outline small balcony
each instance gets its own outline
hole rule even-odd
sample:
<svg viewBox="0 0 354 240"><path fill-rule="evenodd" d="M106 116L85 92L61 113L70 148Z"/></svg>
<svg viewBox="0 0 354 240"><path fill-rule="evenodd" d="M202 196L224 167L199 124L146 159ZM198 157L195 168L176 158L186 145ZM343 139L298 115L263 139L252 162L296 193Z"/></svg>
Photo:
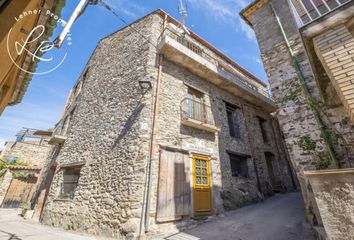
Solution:
<svg viewBox="0 0 354 240"><path fill-rule="evenodd" d="M294 14L299 28L309 24L314 21L322 17L352 1L353 0L288 0L291 8Z"/></svg>
<svg viewBox="0 0 354 240"><path fill-rule="evenodd" d="M220 129L215 122L212 111L211 112L211 107L204 104L204 103L187 98L186 98L181 101L181 122L183 125L191 127L210 132L215 133L219 131L220 131Z"/></svg>
<svg viewBox="0 0 354 240"><path fill-rule="evenodd" d="M275 111L277 108L273 100L266 87L259 83L255 80L245 74L239 69L230 64L221 57L208 53L212 51L190 35L179 32L178 29L172 29L168 26L159 38L159 43L158 48L160 53L164 55L169 60L187 69L194 74L212 83L218 87L227 91L245 100L261 107L266 111L271 112Z"/></svg>

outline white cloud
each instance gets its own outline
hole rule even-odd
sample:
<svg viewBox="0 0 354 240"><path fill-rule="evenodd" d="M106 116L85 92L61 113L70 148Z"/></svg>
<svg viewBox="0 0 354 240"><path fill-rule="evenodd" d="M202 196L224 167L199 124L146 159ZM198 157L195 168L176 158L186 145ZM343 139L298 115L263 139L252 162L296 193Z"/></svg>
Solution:
<svg viewBox="0 0 354 240"><path fill-rule="evenodd" d="M236 29L235 30L243 33L249 40L255 41L255 35L252 29L243 21L239 15L239 12L249 4L250 0L221 0L223 1L217 0L188 0L192 7L200 10L207 11L207 15L214 17L216 20L226 24L229 24Z"/></svg>

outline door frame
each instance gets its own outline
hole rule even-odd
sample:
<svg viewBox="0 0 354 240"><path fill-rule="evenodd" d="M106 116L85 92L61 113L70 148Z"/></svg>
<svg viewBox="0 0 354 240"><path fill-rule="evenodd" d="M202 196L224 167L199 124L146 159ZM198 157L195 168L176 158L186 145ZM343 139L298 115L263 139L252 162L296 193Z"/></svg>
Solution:
<svg viewBox="0 0 354 240"><path fill-rule="evenodd" d="M211 156L203 153L197 152L191 152L190 155L190 167L191 165L190 174L190 184L191 192L190 190L191 208L191 216L193 217L197 217L213 215L214 211L213 204L213 189L212 191L213 186L212 175ZM196 158L201 158L199 159L207 160L209 164L209 176L208 176L210 191L210 203L211 209L209 213L210 214L196 214L194 202L194 197L195 181L194 177L195 161Z"/></svg>
<svg viewBox="0 0 354 240"><path fill-rule="evenodd" d="M12 176L10 183L7 189L2 202L0 208L20 208L22 203L30 203L32 197L36 189L38 182L38 176L36 173L35 176L27 177L29 178L19 179L17 178ZM10 203L9 207L8 205L7 207L7 200L11 199L9 195L10 191L13 191L18 190L19 185L22 189L21 193L16 197L19 198L21 202L20 201L17 207L16 204ZM26 191L28 191L27 194L26 193L25 195ZM18 186L15 186L16 183ZM12 175L13 171L11 171ZM19 184L22 183L22 185Z"/></svg>
<svg viewBox="0 0 354 240"><path fill-rule="evenodd" d="M278 180L275 169L275 164L278 164L274 161L276 161L276 157L272 152L266 151L268 152L264 152L266 163L268 176L270 183L270 184L273 189L277 186L275 186Z"/></svg>

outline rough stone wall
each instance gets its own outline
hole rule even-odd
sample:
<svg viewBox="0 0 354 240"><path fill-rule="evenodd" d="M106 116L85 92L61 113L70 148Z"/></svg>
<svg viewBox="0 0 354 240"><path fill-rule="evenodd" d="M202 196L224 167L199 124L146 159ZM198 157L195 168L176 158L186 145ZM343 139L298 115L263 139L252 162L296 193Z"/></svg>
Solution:
<svg viewBox="0 0 354 240"><path fill-rule="evenodd" d="M276 138L272 128L271 115L264 112L262 110L244 102L238 97L231 94L223 90L193 74L187 70L165 59L163 62L163 69L158 122L157 143L159 145L172 147L187 150L193 153L193 149L189 149L189 145L195 145L202 142L205 147L212 151L203 153L211 156L211 169L213 190L213 203L214 213L220 213L225 209L233 209L261 199L262 197L257 188L256 177L253 163L250 157L248 163L249 178L235 177L231 177L231 169L229 156L227 151L251 156L252 154L248 140L247 132L242 111L238 110L240 115L241 139L230 137L226 111L225 101L240 107L241 110L243 104L246 111L248 124L252 133L251 136L253 141L257 168L263 194L272 194L269 185L268 172L265 161L265 152L272 152L276 158L275 175L283 182L287 189L292 189L290 174L286 167L286 153L280 149L278 145L274 140ZM211 107L211 111L216 122L220 125L221 129L219 133L215 134L190 127L181 124L181 101L187 97L189 86L198 90L204 93L204 100L205 104ZM257 116L267 120L266 128L270 141L269 145L265 144L261 135L261 131ZM153 182L154 195L152 206L156 206L157 188L157 173ZM158 173L158 162L156 162L154 172Z"/></svg>
<svg viewBox="0 0 354 240"><path fill-rule="evenodd" d="M273 96L277 101L280 110L278 116L293 163L298 173L300 173L304 170L310 170L319 168L319 162L324 155L327 155L323 140L320 133L318 124L315 120L313 112L306 103L296 72L282 37L275 18L269 6L266 4L253 14L251 20L260 48L265 68L271 85ZM301 37L291 13L288 4L284 4L283 1L275 0L273 4L285 30L286 34L295 53L295 56L299 63L307 84L312 95L320 107L323 102L322 90L315 78L310 61L304 47ZM349 140L348 131L348 118L343 115L344 110L342 106L329 106L324 111L323 118L326 126L335 133ZM342 148L345 143L341 142L341 137L339 137L339 143L335 146L338 156L343 166L348 165L348 157L351 153ZM315 149L307 150L298 143L302 139L309 139L316 143ZM351 129L349 135L354 135Z"/></svg>
<svg viewBox="0 0 354 240"><path fill-rule="evenodd" d="M34 194L31 200L31 208L35 211L33 219L40 220L41 214L50 186L52 182L52 172L57 168L57 164L58 156L62 147L62 143L58 145L52 145L49 152L40 174L37 187ZM78 80L70 92L64 107L64 109L60 119L53 129L53 136L59 135L60 136L67 137L68 133L70 132L72 123L73 115L77 106L77 103L85 80L88 73L88 68L85 68L83 72Z"/></svg>
<svg viewBox="0 0 354 240"><path fill-rule="evenodd" d="M125 235L132 236L136 235L140 222L144 192L145 172L149 150L149 145L155 85L157 74L157 60L156 49L133 30L128 27L102 40L87 65L88 70L82 80L77 83L68 100L63 116L56 128L55 132L68 137L58 154L49 160L58 164L57 169L42 217L44 223L96 234L115 236ZM206 147L212 149L211 160L213 187L213 201L215 213L224 212L224 204L228 205L228 209L239 207L262 198L257 189L256 177L252 160L248 160L250 179L244 179L231 177L230 159L225 150L251 155L250 146L241 111L241 140L232 139L229 134L224 100L239 106L243 105L247 114L247 120L252 130L256 161L261 187L264 194L271 194L264 152L273 152L276 161L275 174L288 190L292 188L289 173L286 167L286 153L276 143L270 115L220 89L171 62L163 60L163 68L159 114L157 125L157 137L156 146L161 145L186 149L186 145L203 141ZM187 95L187 87L185 83L199 88L207 93L205 98L206 104L211 106L214 117L221 125L221 132L215 135L181 125L180 103ZM72 200L58 198L61 187L63 173L61 165L83 163L77 189ZM153 15L134 23L133 27L151 39L155 43L162 32L162 18L157 15ZM152 164L153 171L150 221L156 227L155 222L159 161L159 147L156 147ZM266 127L271 142L267 147L262 141L260 127L256 115L268 120ZM138 84L138 80L152 80L153 88L144 94ZM79 89L80 94L75 97L75 89ZM224 202L221 196L224 192Z"/></svg>
<svg viewBox="0 0 354 240"><path fill-rule="evenodd" d="M0 180L0 207L6 194L8 188L9 188L12 178L12 172L8 170L5 174Z"/></svg>
<svg viewBox="0 0 354 240"><path fill-rule="evenodd" d="M301 91L297 92L299 88L298 84L294 83L297 79L296 71L293 66L284 42L280 34L279 28L269 6L267 4L254 13L252 17L252 23L260 48L265 69L267 73L272 90L273 96L277 101L280 109L278 116L289 151L292 160L297 170L302 171L316 168L316 163L313 156L303 151L299 146L294 143L303 137L308 135L317 142L318 149L324 149L318 128L312 112L305 103L304 97ZM295 49L307 82L311 85L315 85L311 69L302 46L300 36L297 31L295 23L288 8L287 4L279 3L282 1L274 1L274 5L278 13L283 15L279 16L286 29L286 33ZM285 98L289 95L294 97L290 99ZM283 101L285 99L289 101Z"/></svg>
<svg viewBox="0 0 354 240"><path fill-rule="evenodd" d="M351 240L354 235L354 182L353 169L349 169L347 170L335 172L312 175L308 176L317 201L326 231L328 239L339 240Z"/></svg>
<svg viewBox="0 0 354 240"><path fill-rule="evenodd" d="M45 164L48 154L50 150L50 146L48 144L47 140L40 141L25 141L23 142L16 141L12 142L7 142L4 150L1 155L1 159L7 160L11 156L22 162L27 163L28 165L41 167ZM12 178L12 173L16 170L8 170L5 174L0 180L0 206L2 202L10 185ZM20 172L25 172L28 170L17 170ZM35 171L37 177L39 172Z"/></svg>
<svg viewBox="0 0 354 240"><path fill-rule="evenodd" d="M60 152L57 160L58 166L43 214L43 222L47 224L109 236L134 235L138 230L141 215L144 186L146 162L149 146L150 126L152 106L152 90L144 93L139 85L138 80L149 80L148 62L154 61L156 56L153 47L135 31L149 38L152 33L151 28L153 23L161 26L160 20L153 16L147 16L144 20L133 24L134 29L128 27L101 40L88 64L89 69L79 97L76 101L76 107L71 120L67 139ZM72 163L85 162L81 169L79 182L73 200L59 200L58 196L61 186L63 172L59 165ZM156 74L152 75L156 80Z"/></svg>
<svg viewBox="0 0 354 240"><path fill-rule="evenodd" d="M43 140L42 142L32 141L27 141L21 142L17 141L13 142L7 142L7 143L3 152L2 157L5 160L10 156L14 157L20 161L32 165L41 166L43 165L45 161L50 148L47 142L48 141Z"/></svg>
<svg viewBox="0 0 354 240"><path fill-rule="evenodd" d="M303 194L307 198L306 205L309 221L315 224L320 224L320 219L312 192L303 176L303 171L331 167L328 152L324 144L318 124L315 119L314 113L307 104L296 72L273 13L269 5L265 4L261 8L254 12L250 19L258 41L265 69L267 73L273 95L279 108L278 117L290 156L297 173ZM341 165L347 167L353 165L353 150L352 146L354 133L353 127L343 106L337 104L339 99L329 100L328 93L335 91L318 60L315 59L315 55L306 52L301 35L297 27L288 5L281 0L274 0L273 4L297 59L309 90L322 112L322 118L331 135L336 153ZM334 93L331 98L339 98ZM310 60L314 63L312 66ZM326 89L323 89L324 84Z"/></svg>

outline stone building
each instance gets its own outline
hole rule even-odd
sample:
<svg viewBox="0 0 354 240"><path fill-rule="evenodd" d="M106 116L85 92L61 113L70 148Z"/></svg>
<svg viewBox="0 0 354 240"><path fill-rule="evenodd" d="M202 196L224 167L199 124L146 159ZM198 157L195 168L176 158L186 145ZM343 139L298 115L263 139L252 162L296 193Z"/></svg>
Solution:
<svg viewBox="0 0 354 240"><path fill-rule="evenodd" d="M265 84L197 35L187 30L177 21L160 9L101 40L69 97L62 117L52 133L51 143L56 143L47 164L39 192L47 192L40 202L34 198L36 214L43 223L95 234L133 238L146 232L157 234L175 228L181 228L193 219L219 213L258 201L274 193L293 190L296 186L286 149L276 118L271 114L276 111L276 106L268 92Z"/></svg>
<svg viewBox="0 0 354 240"><path fill-rule="evenodd" d="M3 208L14 208L19 207L23 204L29 203L36 188L37 180L43 165L45 163L50 147L48 144L48 140L43 136L35 136L32 134L38 130L25 128L18 133L16 141L9 141L5 143L5 147L0 156L0 160L6 162L8 166L7 171L0 178L0 206Z"/></svg>
<svg viewBox="0 0 354 240"><path fill-rule="evenodd" d="M352 181L347 176L354 176L353 169L306 172L310 170L349 168L354 166L353 86L354 74L354 1L348 0L256 0L242 11L241 15L255 31L259 45L265 69L269 78L270 85L279 110L277 114L290 156L299 178L304 198L307 206L308 220L316 226L325 226L329 239L352 239L354 231L353 209L347 209L342 200L343 196L337 192L347 193L345 198L347 203L354 202ZM317 181L309 184L304 174ZM323 192L314 194L311 189ZM333 233L332 229L338 227L337 232ZM344 235L338 236L339 231ZM347 178L347 182L342 181ZM342 207L341 211L337 210Z"/></svg>

